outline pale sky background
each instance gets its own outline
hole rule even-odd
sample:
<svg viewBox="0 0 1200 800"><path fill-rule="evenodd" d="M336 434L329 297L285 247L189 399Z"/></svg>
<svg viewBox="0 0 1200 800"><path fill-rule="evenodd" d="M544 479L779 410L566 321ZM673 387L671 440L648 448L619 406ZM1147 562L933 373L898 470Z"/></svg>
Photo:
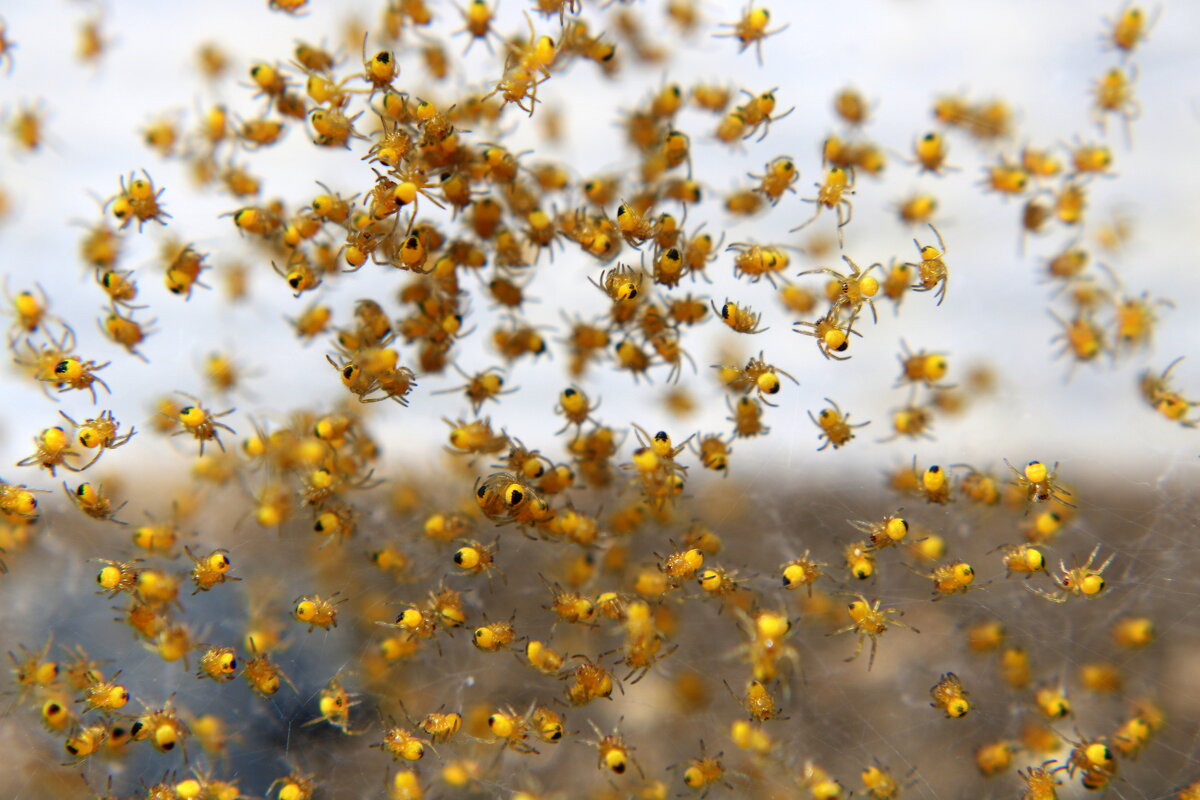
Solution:
<svg viewBox="0 0 1200 800"><path fill-rule="evenodd" d="M941 178L922 177L893 155L884 180L861 176L845 252L861 264L915 256L911 231L897 223L890 206L916 187L936 193L952 277L945 304L936 308L930 296L910 295L898 318L884 306L878 326L860 320L853 361L838 363L821 359L811 339L796 336L767 284L735 283L729 254L710 267L718 283L684 287L722 300L727 295L763 311L769 333L735 340L746 355L759 352L800 379L801 387L786 386L768 416L772 436L735 446L733 469L747 478L781 458L804 474L837 467L873 485L876 468L911 459L1000 465L1000 459L1064 461L1066 473L1092 469L1114 478L1159 476L1196 461L1196 433L1170 424L1143 406L1135 386L1138 372L1190 354L1173 375L1183 391L1200 397L1196 274L1200 97L1195 88L1200 5L1174 2L1135 56L1143 115L1134 125L1134 149L1111 127L1118 177L1090 184L1092 226L1122 208L1135 219L1135 239L1123 256L1109 259L1130 292L1169 297L1152 352L1081 367L1067 384L1068 360L1054 360L1056 324L1047 314L1050 289L1038 283L1041 259L1059 251L1074 235L1058 230L1031 243L1025 259L1016 254L1019 203L979 193L980 165L994 158L957 133L950 136L951 162L965 169ZM48 404L36 386L8 379L0 388L4 416L0 452L9 463L26 454L32 434L56 420L59 406L76 418L109 407L126 423L143 424L151 399L174 389L197 392L215 406L237 405L234 428L249 430L243 412L325 404L345 393L319 342L301 349L281 319L305 306L218 215L240 205L226 195L196 192L178 160L165 161L142 146L138 129L160 113L177 113L192 128L198 105L218 97L245 116L257 107L241 84L252 59L287 59L295 39L337 41L344 17L357 10L373 25L376 4L318 2L300 19L268 12L265 4L217 0L206 3L123 2L104 6L104 29L115 41L96 71L73 58L75 29L90 6L69 2L0 4L16 48L13 74L0 77L0 108L40 99L48 113L48 147L34 155L0 152L0 182L17 200L0 229L0 261L13 291L39 280L52 296L53 310L74 324L84 355L115 363L101 374L115 390L94 408L84 394ZM876 102L868 136L894 151L907 151L913 138L928 129L933 96L963 89L974 99L1001 97L1015 107L1019 130L1009 150L1027 141L1046 146L1099 135L1089 111L1091 82L1120 59L1100 46L1101 16L1115 14L1116 3L967 3L888 0L879 2L775 4L774 21L791 27L765 43L763 68L731 41L707 35L741 11L741 3L709 3L706 31L664 69L646 69L626 58L620 82L608 82L584 62L542 88L542 97L565 114L568 145L545 154L565 159L581 174L594 174L631 160L614 120L668 77L685 83L723 79L757 91L779 85L780 108L797 107L761 142L734 153L708 139L716 118L688 111L676 123L692 137L696 174L709 187L708 202L687 220L729 230L727 239L800 244L807 234L787 234L812 208L791 194L769 215L731 224L716 198L782 152L796 157L803 197L819 177L819 143L834 127L830 99L841 86L855 85ZM163 228L128 235L123 268L137 268L143 295L160 330L143 347L149 366L128 357L95 329L102 294L77 261L78 220L92 220L122 174L145 167L163 188L172 233L197 244L217 267L237 258L251 263L252 300L232 309L221 292L199 290L187 304L165 292L153 256ZM901 336L914 348L945 349L959 379L969 364L987 361L1000 376L1000 392L959 419L938 421L936 442L876 444L907 392L891 389ZM264 179L265 194L307 203L318 179L347 194L368 189L371 173L357 155L314 147L296 126L278 149L238 156ZM410 408L374 408L387 456L409 458L445 438L439 418L470 411L459 398L428 393L460 382L457 376L421 379ZM522 390L487 411L511 433L552 450L545 419L565 381L561 351L551 360L519 362L508 381ZM572 247L538 269L529 320L559 326L558 309L599 315L607 301L583 279L600 271ZM601 418L614 425L664 426L662 369L653 387L634 387L627 374L593 370L584 388L603 399ZM672 432L726 430L724 402L709 373L718 342L734 338L713 321L684 340L701 370L683 378L706 408ZM248 384L255 397L220 401L203 388L195 365L213 348L228 348L264 374ZM359 296L391 297L406 277L370 265L321 289L341 324ZM846 450L816 454L817 432L804 413L829 396L869 427ZM457 354L469 372L500 363L487 342L495 317L469 278L474 335ZM196 47L217 40L233 58L233 75L214 91L200 82L193 65ZM429 92L417 55L400 46L401 88L445 99L445 87ZM160 457L165 448L148 435L105 462L117 468ZM498 73L496 59L478 44L465 62L475 84ZM541 147L537 124L516 113L510 148ZM658 2L633 5L664 44L674 40ZM517 3L501 3L501 31L523 26ZM447 5L433 31L458 29L457 14ZM840 263L835 256L816 264L799 255L792 270ZM598 27L600 13L590 5L584 14ZM832 233L830 217L810 229Z"/></svg>

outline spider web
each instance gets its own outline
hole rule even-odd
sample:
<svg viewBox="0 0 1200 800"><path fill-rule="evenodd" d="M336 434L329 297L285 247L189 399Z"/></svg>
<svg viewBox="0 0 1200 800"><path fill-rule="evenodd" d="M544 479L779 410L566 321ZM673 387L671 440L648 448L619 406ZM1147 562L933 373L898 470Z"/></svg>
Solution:
<svg viewBox="0 0 1200 800"><path fill-rule="evenodd" d="M917 187L937 193L952 279L943 307L918 294L861 329L848 364L822 360L810 339L794 337L770 285L733 281L725 255L709 268L715 282L680 289L752 305L772 329L750 340L708 324L686 335L698 368L681 379L700 407L684 420L664 410L663 369L639 384L605 366L582 381L607 424L669 430L675 439L730 427L708 365L764 355L796 376L766 412L771 435L734 444L729 478L707 476L691 456L687 493L673 524L648 526L631 541L630 563L650 566L695 519L717 531L726 548L710 561L733 570L771 606L794 615L798 668L777 691L786 719L767 723L777 755L758 763L728 742L729 723L742 713L722 682L740 690L748 674L736 651L745 638L736 614L687 591L676 612L675 653L611 701L563 711L567 740L528 758L468 739L430 754L417 768L430 788L445 760L473 758L481 775L463 795L498 796L533 788L571 797L610 786L582 741L618 726L646 775L674 782L690 758L722 751L731 790L717 785L710 796L794 796L794 778L810 760L859 792L858 774L874 760L913 780L909 797L1015 797L1016 775L981 779L972 760L977 745L1016 736L1035 713L1030 694L1005 688L994 656L967 651L965 626L995 618L1031 656L1034 686L1062 681L1077 713L1054 727L1066 737L1112 735L1134 697L1153 697L1167 720L1137 761L1124 760L1109 790L1122 799L1153 800L1200 776L1197 754L1198 465L1195 432L1170 425L1142 405L1135 385L1141 369L1159 369L1196 340L1194 258L1194 112L1177 91L1194 72L1195 8L1174 5L1146 48L1138 89L1145 110L1132 151L1116 145L1118 180L1090 183L1093 218L1130 207L1138 215L1135 241L1109 258L1131 294L1161 286L1177 307L1163 312L1154 349L1064 375L1039 265L1076 238L1072 231L1030 241L1025 258L1015 252L1020 205L980 194L974 180L997 155L951 136L951 158L964 172L917 181L896 156L880 181L861 176L845 252L861 264L913 256L912 231L895 224L893 200ZM203 642L240 643L250 608L270 601L281 618L297 593L341 591L350 598L343 623L331 632L291 630L277 660L297 687L263 701L239 682L217 686L139 646L93 591L94 559L129 556L127 530L89 524L60 496L47 502L36 542L0 581L0 640L5 646L77 643L118 669L136 699L221 715L236 736L223 759L189 742L188 763L132 745L126 758L64 768L61 745L17 699L0 722L0 739L13 767L0 777L0 795L26 800L79 794L81 770L93 790L122 793L192 769L238 779L243 792L258 795L293 766L320 775L322 798L383 796L388 757L368 747L401 697L414 712L552 703L564 686L501 654L476 653L464 631L372 683L369 663L386 629L353 619L388 618L442 579L446 554L419 540L421 515L391 512L385 487L364 496L360 539L318 551L300 522L278 537L246 520L250 487L201 488L201 511L185 529L193 548L228 547L242 581L186 600L185 619ZM147 367L88 332L80 346L116 362L103 373L116 392L99 404L144 430L151 402L166 391L198 388L194 362L211 349L231 350L260 370L230 422L244 436L253 418L278 427L295 407L326 408L344 396L319 344L300 350L282 318L302 309L220 215L236 202L190 191L184 165L150 159L132 132L153 113L189 105L197 90L171 31L219 38L241 59L286 57L295 36L336 38L341 5L286 24L233 1L206 3L203 19L185 8L135 2L110 10L118 45L92 80L61 58L35 73L23 59L62 48L33 5L5 12L20 42L18 79L0 83L0 106L43 94L51 105L51 154L4 161L3 184L18 195L17 218L0 231L13 288L41 278L58 312L83 333L100 297L89 276L73 281L74 237L63 235L66 219L96 217L86 191L111 192L116 176L144 163L163 187L172 227L223 266L238 258L252 264L253 300L238 309L213 290L182 304L154 284L155 234L132 240L122 265L136 267L162 329L145 346ZM852 20L833 6L776 9L792 28L766 44L763 71L726 41L697 39L665 69L628 65L620 83L607 82L580 63L542 87L547 106L561 108L568 140L551 153L585 176L621 169L631 158L616 120L669 79L690 83L722 77L756 92L778 85L781 109L797 106L765 139L730 153L706 137L717 119L686 110L677 125L692 136L694 170L710 198L686 218L734 241L805 243L808 232L833 234L828 214L798 238L785 233L809 211L789 195L768 221L729 219L716 199L781 152L797 159L802 197L820 173L818 146L831 129L830 96L848 83L882 99L865 134L899 153L928 125L931 96L969 85L971 98L1003 96L1020 109L1019 130L1041 144L1094 134L1086 108L1089 82L1116 59L1096 54L1095 20L1112 7L876 3ZM929 506L885 489L883 474L916 458L921 465L967 463L997 472L1035 457L1059 467L1080 508L1048 552L1050 563L1080 564L1095 545L1113 558L1104 597L1052 605L1004 574L994 547L1020 541L1020 511ZM519 633L592 658L621 645L619 632L552 625L538 573L559 574L570 552L503 530L500 557L507 576L488 583L448 577L466 596L471 618L516 619ZM430 395L459 379L423 376L409 409L374 409L369 418L387 459L379 474L417 487L423 510L453 507L472 480L443 458L443 418L467 414L460 397ZM932 603L928 582L901 566L912 557L884 552L876 580L849 585L839 554L857 534L845 520L878 518L903 506L910 520L946 538L950 556L973 562L986 589ZM900 344L950 353L954 381L983 364L998 378L993 393L972 398L964 415L938 417L934 441L879 443L908 391L893 387ZM808 549L831 568L822 590L879 597L922 633L893 628L880 639L876 664L843 661L855 644L778 587L778 565ZM167 517L173 491L189 485L189 447L140 431L129 447L105 455L96 472L128 505L121 518ZM565 383L563 348L552 343L550 359L514 365L506 383L522 390L491 409L499 428L560 460L567 457L548 412ZM315 150L296 130L278 148L254 155L251 170L268 178L270 196L308 197L317 178L348 194L367 184L366 167L347 173L348 155ZM571 249L538 266L525 319L562 331L560 311L598 317L608 301L585 281L600 270ZM37 388L13 379L0 385L8 463L27 455L29 434L59 420ZM392 314L402 278L376 269L327 285L321 295L344 321L358 296L380 297ZM325 681L340 673L360 698L353 717L362 737L310 723ZM503 317L468 279L473 327L457 360L469 372L500 362L483 341ZM815 453L818 433L806 416L829 397L868 426L844 449ZM389 542L412 547L417 582L398 585L371 571L364 553ZM960 721L929 707L929 688L946 671L961 677L976 708ZM1127 614L1153 618L1158 641L1144 652L1121 652L1111 643L1111 625ZM1119 696L1096 696L1079 685L1079 667L1100 660L1117 665L1127 685ZM506 147L546 152L534 118L507 134ZM460 63L470 75L494 75L497 61L478 45ZM692 673L703 677L706 701L682 703L676 681ZM578 494L581 509L612 511L630 496ZM1181 387L1200 387L1200 369L1189 358L1173 374ZM61 407L78 420L94 410L86 398L62 396ZM524 24L516 4L503 4L499 29L513 32ZM247 117L256 107L228 85L217 94ZM32 471L5 470L5 479L59 491ZM790 272L838 263L796 252ZM440 6L439 34L455 29L453 8ZM913 50L937 30L937 59ZM401 83L420 70L405 47ZM662 4L649 3L633 10L656 21ZM1014 768L1050 757L1019 752ZM726 3L712 15L731 20L740 9Z"/></svg>

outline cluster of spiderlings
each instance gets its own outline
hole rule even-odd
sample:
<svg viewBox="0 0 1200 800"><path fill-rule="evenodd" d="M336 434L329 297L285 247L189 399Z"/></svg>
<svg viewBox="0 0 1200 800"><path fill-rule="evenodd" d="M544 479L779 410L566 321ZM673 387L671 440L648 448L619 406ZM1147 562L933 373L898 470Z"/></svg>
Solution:
<svg viewBox="0 0 1200 800"><path fill-rule="evenodd" d="M753 3L720 20L700 1L524 0L502 17L497 3L373 0L373 23L349 19L339 33L308 22L317 0L269 0L270 21L301 35L291 52L258 53L236 83L222 43L199 45L196 66L207 85L195 114L163 110L138 131L146 150L222 201L225 238L185 236L200 221L180 182L155 180L147 168L117 170L77 246L99 331L54 310L61 275L5 289L11 364L37 395L37 412L5 415L33 443L0 486L0 588L40 574L41 612L6 593L4 631L43 636L9 648L13 764L50 795L156 800L478 797L849 797L990 796L1053 800L1068 782L1095 793L1131 782L1140 797L1200 798L1181 771L1176 697L1148 654L1159 633L1131 577L1167 568L1165 549L1103 538L1080 458L987 466L912 461L888 468L884 500L855 480L831 503L815 471L843 448L935 440L933 427L986 403L1000 379L985 366L952 379L950 334L929 350L900 340L896 381L844 362L879 343L880 304L909 320L950 312L960 292L958 233L931 191L912 191L892 207L917 238L883 262L855 261L867 231L853 204L871 199L892 158L942 186L958 180L974 144L981 193L1024 201L1015 230L1022 257L1030 239L1064 237L1042 261L1063 354L1076 364L1145 357L1168 299L1134 293L1087 245L1120 259L1133 236L1128 215L1089 227L1089 190L1116 177L1109 125L1117 117L1128 150L1140 112L1133 61L1161 12L1126 3L1103 26L1104 49L1120 59L1076 99L1097 130L1057 149L1031 144L1007 101L929 92L931 131L879 131L875 100L850 87L832 95L838 129L805 147L818 176L811 196L799 197L802 158L760 149L788 136L798 85L746 88L673 73L668 59L693 49L754 50L757 64L800 31ZM287 302L269 357L274 368L312 369L295 394L211 342L226 316L189 331L184 312L219 293L221 308ZM560 91L598 77L621 92L619 159L591 175L553 154L567 123L592 125L613 115L593 106L586 121L563 120ZM839 397L856 382L906 394L873 444L834 399L805 410L797 390L819 368L851 376L825 392ZM768 479L761 445L792 456L790 425L804 409L816 429L810 495L796 494L790 470ZM1171 376L1183 357L1141 373L1140 399L1166 421L1197 428L1196 407ZM16 159L52 148L53 96L3 111ZM204 345L201 396L160 384L157 338ZM673 432L615 417L601 398L658 390ZM110 49L139 46L108 34L98 11L80 24L76 57L101 72ZM0 65L14 81L38 53L0 20ZM306 139L288 174L313 188L285 199L264 194L282 168L273 154ZM723 194L707 178L713 160L763 165ZM164 296L139 285L148 267L130 256L154 236ZM775 219L778 241L732 240L744 220ZM156 464L186 450L191 472L172 490ZM741 349L741 342L789 325L804 338ZM689 417L712 406L728 425L689 434ZM47 586L58 587L85 625L66 624ZM543 289L549 279L579 287L588 307ZM720 336L715 362L700 370L692 353ZM158 398L133 425L142 379ZM627 79L666 72L647 95ZM16 187L0 187L0 220L12 210ZM686 374L708 381L707 396L679 383ZM339 186L316 179L336 161ZM53 404L92 402L73 417ZM546 146L521 148L536 129Z"/></svg>

